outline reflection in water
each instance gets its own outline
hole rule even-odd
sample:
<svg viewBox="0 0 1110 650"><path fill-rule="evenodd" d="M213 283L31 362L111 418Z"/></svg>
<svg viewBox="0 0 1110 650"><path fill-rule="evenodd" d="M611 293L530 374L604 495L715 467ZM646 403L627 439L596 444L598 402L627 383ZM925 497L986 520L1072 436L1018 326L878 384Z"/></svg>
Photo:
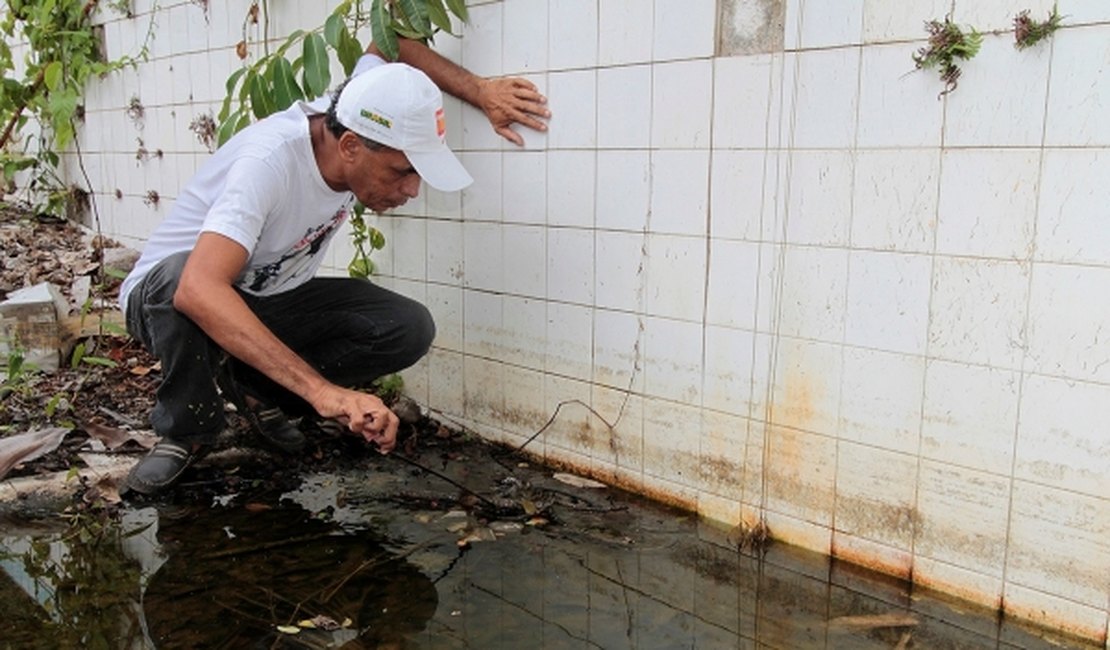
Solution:
<svg viewBox="0 0 1110 650"><path fill-rule="evenodd" d="M237 509L217 509L176 520L161 519L158 537L171 557L152 577L145 591L143 605L150 638L160 648L335 647L389 647L422 628L435 612L438 600L433 583L415 568L384 548L380 541L367 534L351 534L313 517L301 508L284 508L249 514ZM320 616L341 623L348 618L350 627L331 631L308 629L294 636L277 632L275 627Z"/></svg>

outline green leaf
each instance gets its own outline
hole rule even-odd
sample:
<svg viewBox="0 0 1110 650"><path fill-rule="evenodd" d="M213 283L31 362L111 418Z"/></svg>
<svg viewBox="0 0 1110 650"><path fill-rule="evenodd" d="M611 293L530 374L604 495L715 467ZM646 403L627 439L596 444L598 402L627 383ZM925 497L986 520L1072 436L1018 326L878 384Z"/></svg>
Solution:
<svg viewBox="0 0 1110 650"><path fill-rule="evenodd" d="M86 346L84 342L81 342L76 345L71 356L70 365L72 369L76 369L85 357Z"/></svg>
<svg viewBox="0 0 1110 650"><path fill-rule="evenodd" d="M232 73L225 82L226 91L229 96L233 93L235 86L239 80L249 69L245 67L241 67Z"/></svg>
<svg viewBox="0 0 1110 650"><path fill-rule="evenodd" d="M451 12L463 22L469 22L468 13L465 0L446 0L447 5Z"/></svg>
<svg viewBox="0 0 1110 650"><path fill-rule="evenodd" d="M250 97L251 107L254 114L257 119L262 119L276 111L272 90L263 75L253 74L249 78Z"/></svg>
<svg viewBox="0 0 1110 650"><path fill-rule="evenodd" d="M239 129L237 125L239 121L239 112L237 111L228 116L220 124L217 134L217 146L221 146L227 142Z"/></svg>
<svg viewBox="0 0 1110 650"><path fill-rule="evenodd" d="M319 34L312 33L306 37L304 43L304 87L306 95L315 98L325 94L331 82L329 62L325 41Z"/></svg>
<svg viewBox="0 0 1110 650"><path fill-rule="evenodd" d="M417 0L397 0L397 3L406 18L408 23L419 36L416 38L426 38L432 35L431 27L427 14L421 11L421 5L426 4L423 2L418 3Z"/></svg>
<svg viewBox="0 0 1110 650"><path fill-rule="evenodd" d="M370 18L372 38L374 43L388 61L396 61L399 54L397 35L390 26L392 20L388 8L382 0L373 0Z"/></svg>
<svg viewBox="0 0 1110 650"><path fill-rule="evenodd" d="M333 49L338 50L340 45L340 32L346 28L342 16L334 13L327 18L324 28L324 36L326 41Z"/></svg>
<svg viewBox="0 0 1110 650"><path fill-rule="evenodd" d="M370 244L374 250L381 250L385 245L385 238L382 232L375 228L369 228Z"/></svg>
<svg viewBox="0 0 1110 650"><path fill-rule="evenodd" d="M443 4L443 0L427 0L427 8L430 20L435 26L449 34L455 35L452 29L451 21L446 9Z"/></svg>
<svg viewBox="0 0 1110 650"><path fill-rule="evenodd" d="M125 279L129 272L113 267L104 267L103 270L104 274L110 277L118 279Z"/></svg>
<svg viewBox="0 0 1110 650"><path fill-rule="evenodd" d="M82 362L87 364L113 368L117 367L118 363L112 359L95 356L87 356L82 359Z"/></svg>
<svg viewBox="0 0 1110 650"><path fill-rule="evenodd" d="M276 54L278 56L284 56L285 52L293 45L295 41L303 37L306 32L301 29L297 29L287 37L286 41L277 49Z"/></svg>
<svg viewBox="0 0 1110 650"><path fill-rule="evenodd" d="M348 266L349 277L361 279L366 279L374 273L374 265L372 261L365 257L359 256L352 260Z"/></svg>
<svg viewBox="0 0 1110 650"><path fill-rule="evenodd" d="M61 62L57 61L53 61L47 65L44 71L44 81L47 88L51 91L56 91L62 78L62 74L63 70Z"/></svg>
<svg viewBox="0 0 1110 650"><path fill-rule="evenodd" d="M296 101L304 98L303 92L297 83L293 73L291 64L283 57L277 57L271 63L268 73L273 89L273 94L276 110L283 110L289 107Z"/></svg>
<svg viewBox="0 0 1110 650"><path fill-rule="evenodd" d="M109 334L126 337L130 336L129 332L123 327L117 324L109 322L104 322L100 325L103 331Z"/></svg>
<svg viewBox="0 0 1110 650"><path fill-rule="evenodd" d="M364 49L357 39L351 36L345 26L340 34L340 38L339 47L337 51L337 56L344 70L345 76L350 76L363 53Z"/></svg>
<svg viewBox="0 0 1110 650"><path fill-rule="evenodd" d="M408 27L399 21L395 20L390 24L390 29L397 35L410 40L422 40L428 37L427 36Z"/></svg>

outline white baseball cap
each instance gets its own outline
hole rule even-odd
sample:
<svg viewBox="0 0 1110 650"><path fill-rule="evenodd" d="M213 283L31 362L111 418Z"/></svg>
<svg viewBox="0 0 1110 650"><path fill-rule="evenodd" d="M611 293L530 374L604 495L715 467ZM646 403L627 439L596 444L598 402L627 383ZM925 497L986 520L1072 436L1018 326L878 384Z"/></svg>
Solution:
<svg viewBox="0 0 1110 650"><path fill-rule="evenodd" d="M342 89L336 105L336 116L342 125L359 135L403 152L422 179L439 191L458 191L474 181L446 144L446 124L441 91L424 73L404 63L387 63L372 68L350 79Z"/></svg>

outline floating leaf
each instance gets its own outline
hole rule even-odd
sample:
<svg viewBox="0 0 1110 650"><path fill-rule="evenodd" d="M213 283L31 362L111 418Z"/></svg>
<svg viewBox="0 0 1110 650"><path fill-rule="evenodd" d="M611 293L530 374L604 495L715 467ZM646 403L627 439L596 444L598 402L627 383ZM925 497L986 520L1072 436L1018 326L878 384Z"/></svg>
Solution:
<svg viewBox="0 0 1110 650"><path fill-rule="evenodd" d="M294 635L298 634L302 631L299 627L286 625L280 625L276 627L277 631L289 635Z"/></svg>
<svg viewBox="0 0 1110 650"><path fill-rule="evenodd" d="M607 487L605 484L589 479L570 474L562 473L556 473L551 477L560 482L580 488L600 489Z"/></svg>

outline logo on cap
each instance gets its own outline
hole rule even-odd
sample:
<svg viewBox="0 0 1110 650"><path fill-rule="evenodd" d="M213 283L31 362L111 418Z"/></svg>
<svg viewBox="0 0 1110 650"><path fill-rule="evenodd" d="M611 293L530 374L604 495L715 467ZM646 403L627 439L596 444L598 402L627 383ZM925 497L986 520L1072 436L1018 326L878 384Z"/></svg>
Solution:
<svg viewBox="0 0 1110 650"><path fill-rule="evenodd" d="M446 122L444 110L442 107L437 110L435 115L436 119L437 136L442 139L445 135L446 131Z"/></svg>
<svg viewBox="0 0 1110 650"><path fill-rule="evenodd" d="M376 113L361 108L360 115L388 129L392 129L392 121Z"/></svg>

